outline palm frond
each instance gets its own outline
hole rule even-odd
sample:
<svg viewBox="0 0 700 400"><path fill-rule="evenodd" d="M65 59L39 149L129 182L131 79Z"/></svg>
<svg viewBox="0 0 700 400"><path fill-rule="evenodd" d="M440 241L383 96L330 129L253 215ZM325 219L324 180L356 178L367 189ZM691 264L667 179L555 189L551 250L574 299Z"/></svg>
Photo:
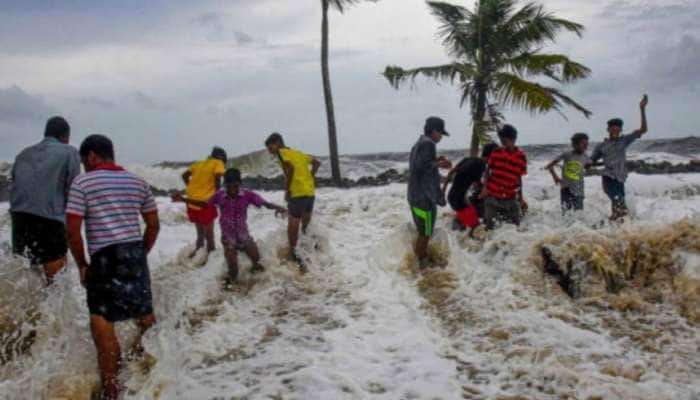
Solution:
<svg viewBox="0 0 700 400"><path fill-rule="evenodd" d="M428 1L427 3L430 8L431 12L441 23L438 29L438 36L442 38L443 44L447 49L449 54L458 58L471 54L476 51L477 43L474 42L474 38L477 33L470 21L474 18L474 14L466 8L448 3L437 1Z"/></svg>
<svg viewBox="0 0 700 400"><path fill-rule="evenodd" d="M343 13L347 7L354 5L363 1L367 1L376 2L380 0L320 0L323 1L327 1L330 7L335 9L341 13Z"/></svg>
<svg viewBox="0 0 700 400"><path fill-rule="evenodd" d="M418 75L422 75L428 78L446 81L452 83L457 80L464 83L472 79L476 72L474 66L467 64L454 63L445 65L426 67L422 67L406 70L398 66L387 66L382 74L396 90L401 84L408 80L415 81Z"/></svg>
<svg viewBox="0 0 700 400"><path fill-rule="evenodd" d="M558 34L562 31L572 32L581 37L585 28L580 24L564 19L555 17L553 14L545 12L542 6L531 3L524 6L509 19L504 25L511 32L505 40L505 44L512 49L528 50L530 47L538 45L545 42L554 42Z"/></svg>
<svg viewBox="0 0 700 400"><path fill-rule="evenodd" d="M556 54L523 53L505 62L503 64L521 76L534 76L543 75L561 83L570 83L590 76L591 70L587 67L571 60L566 55Z"/></svg>
<svg viewBox="0 0 700 400"><path fill-rule="evenodd" d="M550 111L556 111L566 118L563 113L562 109L564 105L572 107L584 114L588 119L592 114L590 111L578 103L555 88L544 86L538 83L525 80L514 74L506 73L498 73L494 75L493 85L493 89L499 102L534 113L544 113Z"/></svg>

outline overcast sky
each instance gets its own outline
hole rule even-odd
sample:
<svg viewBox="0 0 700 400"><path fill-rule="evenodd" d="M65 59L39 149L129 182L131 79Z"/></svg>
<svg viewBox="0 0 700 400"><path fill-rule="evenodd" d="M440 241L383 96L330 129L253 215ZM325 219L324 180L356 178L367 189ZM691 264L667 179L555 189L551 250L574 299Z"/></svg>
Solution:
<svg viewBox="0 0 700 400"><path fill-rule="evenodd" d="M0 1L0 159L11 160L18 151L40 139L47 116L63 114L73 126L73 144L92 132L110 135L117 145L117 157L124 162L197 159L205 156L213 145L222 145L233 155L261 149L264 138L272 131L280 131L290 145L318 155L327 155L326 124L320 73L320 0L246 0L218 1L148 0ZM587 131L595 140L603 137L605 120L619 115L631 130L638 125L638 102L642 93L649 93L650 138L700 134L700 3L696 0L543 0L546 9L587 26L584 38L564 34L557 45L546 49L565 53L594 70L590 79L569 87L566 91L595 113L589 121L567 109L568 121L556 114L541 116L505 110L506 118L520 129L520 143L566 142L574 131ZM407 150L415 140L427 115L442 115L453 135L439 145L443 148L466 147L470 121L466 108L460 109L457 88L420 79L415 88L392 89L380 74L388 63L408 67L442 64L449 61L436 35L437 23L423 0L385 0L357 5L343 14L331 13L331 72L341 154ZM451 2L472 6L473 0Z"/></svg>

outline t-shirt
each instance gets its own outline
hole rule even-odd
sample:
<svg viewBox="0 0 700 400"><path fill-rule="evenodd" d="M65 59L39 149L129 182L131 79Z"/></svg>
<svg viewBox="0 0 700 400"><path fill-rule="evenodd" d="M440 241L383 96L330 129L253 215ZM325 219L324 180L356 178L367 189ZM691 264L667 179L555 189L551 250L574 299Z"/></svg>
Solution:
<svg viewBox="0 0 700 400"><path fill-rule="evenodd" d="M39 143L23 150L16 158L12 168L12 185L10 195L10 211L26 213L64 223L66 202L71 183L80 172L80 160L78 152L74 147L63 143L52 137L47 137Z"/></svg>
<svg viewBox="0 0 700 400"><path fill-rule="evenodd" d="M417 206L421 206L426 207L438 204L441 198L440 181L440 177L436 161L436 143L426 135L421 135L411 150L409 161L409 173L407 193L407 198L410 205Z"/></svg>
<svg viewBox="0 0 700 400"><path fill-rule="evenodd" d="M633 133L635 134L623 135L615 139L608 138L603 142L596 146L590 160L595 162L602 158L604 163L604 168L603 175L614 179L620 182L625 182L627 177L626 160L626 150L633 142L641 137L641 133Z"/></svg>
<svg viewBox="0 0 700 400"><path fill-rule="evenodd" d="M225 170L225 164L219 159L210 158L205 160L197 162L191 165L189 169L191 173L190 179L185 192L190 199L198 201L207 201L213 196L217 189L216 184L216 179L217 175L223 175ZM193 209L200 209L197 206L189 205L187 206Z"/></svg>
<svg viewBox="0 0 700 400"><path fill-rule="evenodd" d="M219 190L208 202L209 206L217 206L220 211L220 223L223 240L235 240L240 237L240 234L248 234L247 217L247 209L249 205L253 205L258 208L263 205L264 199L255 192L241 189L235 198L231 198L225 190Z"/></svg>
<svg viewBox="0 0 700 400"><path fill-rule="evenodd" d="M561 170L562 180L562 187L567 189L575 196L580 197L584 197L584 178L585 166L590 160L588 156L584 153L577 153L572 151L568 151L563 153L554 160L556 162L563 161L562 172Z"/></svg>
<svg viewBox="0 0 700 400"><path fill-rule="evenodd" d="M293 168L292 180L290 187L290 198L314 196L315 192L315 179L311 172L310 166L313 160L313 157L295 149L289 148L281 148L279 151L279 157L284 171L284 162L290 163Z"/></svg>
<svg viewBox="0 0 700 400"><path fill-rule="evenodd" d="M525 154L521 149L516 147L514 152L507 151L503 146L493 151L490 156L488 162L488 166L490 173L486 182L487 196L495 198L508 200L515 199L521 186L521 177L527 174L527 160Z"/></svg>
<svg viewBox="0 0 700 400"><path fill-rule="evenodd" d="M140 225L140 214L157 211L157 207L149 185L141 178L118 167L111 169L97 169L78 176L73 182L69 194L66 214L84 217L89 254L93 255L100 250L113 244L134 242L142 240Z"/></svg>
<svg viewBox="0 0 700 400"><path fill-rule="evenodd" d="M460 161L455 168L455 174L453 182L448 195L448 199L449 203L456 211L465 208L467 205L465 198L468 189L476 182L480 181L486 168L486 164L480 157L467 157Z"/></svg>

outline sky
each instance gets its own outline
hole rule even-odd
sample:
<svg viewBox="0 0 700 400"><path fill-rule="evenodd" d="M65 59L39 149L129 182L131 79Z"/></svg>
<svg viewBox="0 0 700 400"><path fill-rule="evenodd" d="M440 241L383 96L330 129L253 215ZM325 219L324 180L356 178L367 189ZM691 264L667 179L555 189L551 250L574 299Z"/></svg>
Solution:
<svg viewBox="0 0 700 400"><path fill-rule="evenodd" d="M230 1L136 0L29 0L0 2L0 160L11 160L23 148L41 139L46 118L57 114L66 117L72 126L72 143L77 145L88 134L103 133L113 138L119 162L150 163L165 160L191 160L205 157L214 145L225 147L231 156L261 149L268 133L280 131L289 145L320 156L328 153L327 130L320 71L320 0L236 0ZM563 53L593 69L591 78L567 87L566 92L595 113L589 120L567 108L566 119L556 113L541 116L505 108L506 119L520 130L519 143L565 143L574 132L585 131L595 140L603 139L606 120L622 116L629 130L639 125L638 103L643 93L649 93L649 138L678 137L700 134L700 2L693 0L541 0L547 10L587 26L583 38L564 33L556 44L546 46L543 51ZM426 116L443 116L451 136L439 144L441 148L466 148L471 122L467 108L459 108L460 93L456 87L419 78L414 85L394 90L380 74L388 64L409 68L451 62L437 35L438 23L423 0L384 0L359 4L342 13L330 12L331 76L341 154L408 150L419 135ZM473 1L455 0L450 2L471 7Z"/></svg>

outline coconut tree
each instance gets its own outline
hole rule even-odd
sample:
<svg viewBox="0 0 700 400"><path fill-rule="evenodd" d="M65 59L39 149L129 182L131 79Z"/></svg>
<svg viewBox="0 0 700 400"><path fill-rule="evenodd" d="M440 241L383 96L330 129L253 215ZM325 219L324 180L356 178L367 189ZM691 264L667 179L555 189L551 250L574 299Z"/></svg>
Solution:
<svg viewBox="0 0 700 400"><path fill-rule="evenodd" d="M528 3L517 9L515 0L477 0L473 9L437 1L427 1L431 12L440 22L438 33L452 61L448 64L410 69L406 69L396 66L387 66L383 74L396 90L407 81L413 82L420 75L433 79L457 84L461 93L460 107L468 102L472 121L471 156L477 156L480 141L488 131L496 129L502 118L501 109L508 106L536 113L558 111L563 117L562 108L569 106L589 117L590 111L562 92L561 86L588 77L591 69L570 59L566 55L542 53L542 45L553 43L561 32L572 32L580 37L584 29L583 25L560 18L544 10L540 4Z"/></svg>
<svg viewBox="0 0 700 400"><path fill-rule="evenodd" d="M329 145L332 179L335 185L340 185L341 181L339 162L337 139L337 134L331 88L328 60L328 43L329 39L328 18L328 12L331 7L343 13L346 8L363 0L321 0L322 6L322 28L321 61L323 86L328 128ZM365 0L374 2L379 0Z"/></svg>

